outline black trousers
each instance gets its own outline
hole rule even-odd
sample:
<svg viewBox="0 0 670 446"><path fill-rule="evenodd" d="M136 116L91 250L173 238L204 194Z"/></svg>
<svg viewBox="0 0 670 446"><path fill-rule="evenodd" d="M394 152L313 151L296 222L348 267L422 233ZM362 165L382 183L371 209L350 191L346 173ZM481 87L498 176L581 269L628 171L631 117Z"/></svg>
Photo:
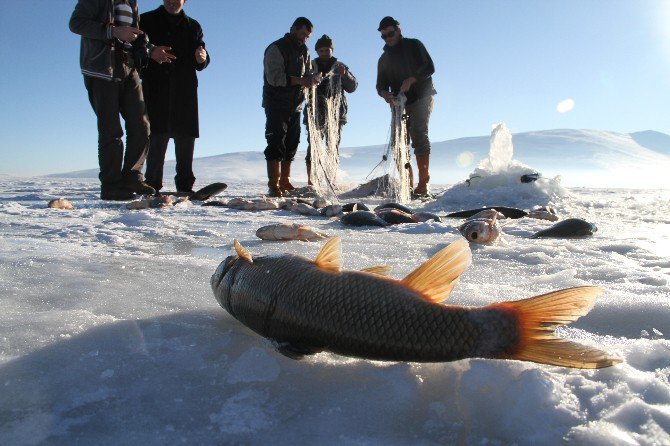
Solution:
<svg viewBox="0 0 670 446"><path fill-rule="evenodd" d="M266 160L293 161L300 141L300 111L290 111L279 109L272 109L266 108L266 129L265 133L267 144L264 153Z"/></svg>
<svg viewBox="0 0 670 446"><path fill-rule="evenodd" d="M126 184L144 180L142 170L148 151L150 126L139 78L136 69L127 69L121 81L108 81L84 75L84 80L90 102L97 117L98 138L99 177L102 189L112 189L121 187ZM120 121L120 116L124 118L126 135L125 155L122 138L124 133Z"/></svg>
<svg viewBox="0 0 670 446"><path fill-rule="evenodd" d="M178 191L188 191L192 190L195 180L193 172L193 159L194 153L195 137L189 136L171 136L166 133L151 133L150 138L150 146L147 160L146 177L146 182L158 191L163 188L163 178L164 162L168 144L171 137L175 146L176 168L175 184Z"/></svg>

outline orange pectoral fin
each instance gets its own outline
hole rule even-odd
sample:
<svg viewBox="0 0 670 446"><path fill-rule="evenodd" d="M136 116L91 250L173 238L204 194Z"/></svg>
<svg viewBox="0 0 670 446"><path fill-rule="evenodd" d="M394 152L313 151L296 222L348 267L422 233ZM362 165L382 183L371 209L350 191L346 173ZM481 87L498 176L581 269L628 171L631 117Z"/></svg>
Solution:
<svg viewBox="0 0 670 446"><path fill-rule="evenodd" d="M457 283L458 279L463 272L467 269L471 262L471 254L468 242L464 239L460 239L441 250L430 259L403 279L402 283L418 292L422 294L426 300L433 302L440 302L446 300Z"/></svg>
<svg viewBox="0 0 670 446"><path fill-rule="evenodd" d="M341 240L339 237L334 237L327 242L316 256L314 262L319 268L330 271L336 272L340 272L342 268Z"/></svg>

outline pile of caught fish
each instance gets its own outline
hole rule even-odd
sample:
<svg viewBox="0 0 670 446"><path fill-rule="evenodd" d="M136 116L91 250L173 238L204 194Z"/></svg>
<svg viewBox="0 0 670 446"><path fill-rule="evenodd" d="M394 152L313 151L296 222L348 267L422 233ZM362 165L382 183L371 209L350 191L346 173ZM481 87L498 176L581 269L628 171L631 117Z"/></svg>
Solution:
<svg viewBox="0 0 670 446"><path fill-rule="evenodd" d="M502 228L498 221L506 218L515 219L525 217L553 221L560 220L553 208L546 206L536 206L527 212L519 209L502 207L489 208L461 211L448 214L445 217L457 218L466 217L466 221L458 227L459 232L470 242L480 244L493 244L498 240L502 232ZM595 225L579 218L568 218L530 236L530 238L557 237L565 238L586 237L593 235L598 229Z"/></svg>

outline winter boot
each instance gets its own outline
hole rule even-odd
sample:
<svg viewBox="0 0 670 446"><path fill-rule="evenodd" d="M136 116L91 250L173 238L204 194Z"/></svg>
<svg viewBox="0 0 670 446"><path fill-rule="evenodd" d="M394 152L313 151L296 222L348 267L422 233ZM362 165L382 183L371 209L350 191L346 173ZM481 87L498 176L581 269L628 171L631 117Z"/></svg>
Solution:
<svg viewBox="0 0 670 446"><path fill-rule="evenodd" d="M313 186L313 181L311 169L311 163L306 163L307 179L307 183L309 186Z"/></svg>
<svg viewBox="0 0 670 446"><path fill-rule="evenodd" d="M268 186L268 195L272 197L281 197L282 193L279 185L280 173L281 165L279 160L267 160Z"/></svg>
<svg viewBox="0 0 670 446"><path fill-rule="evenodd" d="M279 188L283 194L289 194L296 188L290 183L291 167L291 161L281 161L281 172L279 182Z"/></svg>
<svg viewBox="0 0 670 446"><path fill-rule="evenodd" d="M419 182L413 192L415 196L416 195L429 195L429 183L430 179L429 168L429 155L416 155L416 161L418 169Z"/></svg>

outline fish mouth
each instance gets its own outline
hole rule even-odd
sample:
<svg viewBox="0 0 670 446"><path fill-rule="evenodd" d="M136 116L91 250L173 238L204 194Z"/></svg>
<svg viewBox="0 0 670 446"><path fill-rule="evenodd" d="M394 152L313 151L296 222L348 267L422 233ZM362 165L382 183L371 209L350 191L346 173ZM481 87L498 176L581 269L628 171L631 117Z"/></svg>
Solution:
<svg viewBox="0 0 670 446"><path fill-rule="evenodd" d="M228 256L222 263L222 268L220 265L219 270L215 275L216 284L214 286L215 289L218 289L222 281L225 276L230 270L234 264L239 257L235 255L233 256Z"/></svg>

